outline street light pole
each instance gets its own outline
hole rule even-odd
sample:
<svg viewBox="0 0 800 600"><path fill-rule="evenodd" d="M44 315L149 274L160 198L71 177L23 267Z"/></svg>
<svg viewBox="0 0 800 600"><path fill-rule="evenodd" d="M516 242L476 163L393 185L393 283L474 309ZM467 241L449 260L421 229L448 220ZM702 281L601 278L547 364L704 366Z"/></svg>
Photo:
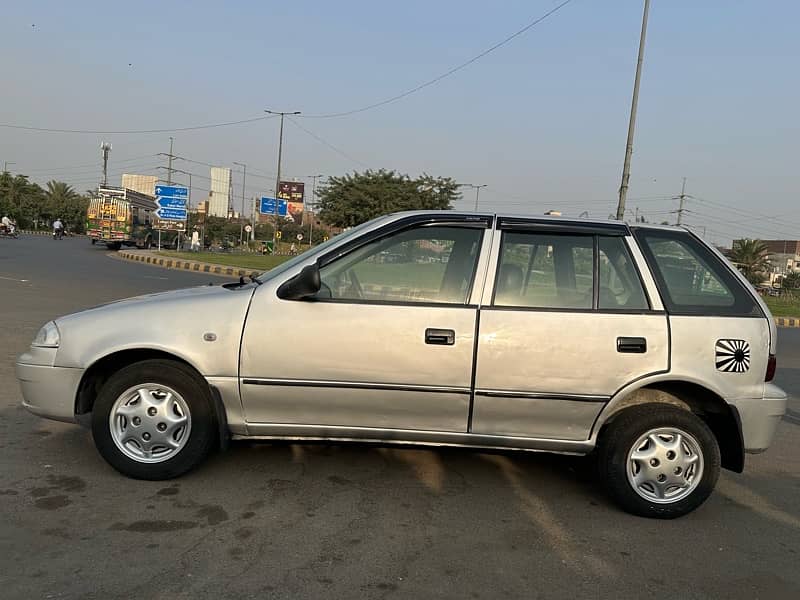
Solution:
<svg viewBox="0 0 800 600"><path fill-rule="evenodd" d="M4 161L3 173L8 172L8 165L13 165L17 163L10 161Z"/></svg>
<svg viewBox="0 0 800 600"><path fill-rule="evenodd" d="M279 197L278 197L281 175L282 153L282 146L284 117L287 115L298 115L302 113L299 111L284 112L278 111L265 110L266 113L280 116L279 143L277 165L277 172L275 190L275 205L274 214L275 222L273 232L273 253L276 249L276 234L278 222L278 213Z"/></svg>
<svg viewBox="0 0 800 600"><path fill-rule="evenodd" d="M637 63L632 100L622 177L621 184L619 190L619 197L616 218L618 220L623 220L624 216L627 191L629 186L631 157L633 148L633 143L640 82L644 52L650 0L645 0L639 46Z"/></svg>
<svg viewBox="0 0 800 600"><path fill-rule="evenodd" d="M314 205L316 198L316 183L317 179L324 176L319 174L310 176L312 179L312 194L311 201L309 204L310 223L309 234L309 248L313 247L313 238L314 212Z"/></svg>
<svg viewBox="0 0 800 600"><path fill-rule="evenodd" d="M479 195L480 189L488 186L488 184L479 184L479 185L468 183L463 184L458 184L459 187L469 187L476 190L475 205L474 211L477 212L479 204Z"/></svg>
<svg viewBox="0 0 800 600"><path fill-rule="evenodd" d="M240 244L244 244L244 231L243 226L242 216L245 210L246 176L246 171L247 165L245 164L234 161L233 164L243 167L242 195L241 207L240 220Z"/></svg>

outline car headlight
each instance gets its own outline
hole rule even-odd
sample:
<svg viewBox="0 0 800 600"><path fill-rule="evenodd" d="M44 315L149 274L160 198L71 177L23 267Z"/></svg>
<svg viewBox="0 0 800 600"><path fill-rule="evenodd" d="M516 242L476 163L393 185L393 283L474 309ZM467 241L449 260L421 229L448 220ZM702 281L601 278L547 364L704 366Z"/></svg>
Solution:
<svg viewBox="0 0 800 600"><path fill-rule="evenodd" d="M41 328L35 337L31 345L35 347L56 348L59 346L60 340L60 334L55 322L50 321Z"/></svg>

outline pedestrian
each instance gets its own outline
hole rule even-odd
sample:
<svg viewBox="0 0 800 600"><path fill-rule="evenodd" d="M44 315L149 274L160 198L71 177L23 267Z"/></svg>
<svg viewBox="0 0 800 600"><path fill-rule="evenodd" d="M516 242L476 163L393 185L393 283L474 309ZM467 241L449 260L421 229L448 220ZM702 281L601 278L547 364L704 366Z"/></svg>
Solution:
<svg viewBox="0 0 800 600"><path fill-rule="evenodd" d="M295 244L293 242L290 247L290 253L291 255L295 255L297 253Z"/></svg>
<svg viewBox="0 0 800 600"><path fill-rule="evenodd" d="M200 251L199 233L196 226L192 232L191 241L191 251L196 252Z"/></svg>

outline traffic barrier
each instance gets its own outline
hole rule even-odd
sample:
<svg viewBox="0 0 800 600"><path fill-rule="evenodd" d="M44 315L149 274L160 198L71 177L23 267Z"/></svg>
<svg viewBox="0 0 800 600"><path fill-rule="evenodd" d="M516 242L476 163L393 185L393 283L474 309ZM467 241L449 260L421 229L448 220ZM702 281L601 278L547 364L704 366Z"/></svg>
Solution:
<svg viewBox="0 0 800 600"><path fill-rule="evenodd" d="M800 328L800 317L776 317L775 320L778 327L795 328Z"/></svg>

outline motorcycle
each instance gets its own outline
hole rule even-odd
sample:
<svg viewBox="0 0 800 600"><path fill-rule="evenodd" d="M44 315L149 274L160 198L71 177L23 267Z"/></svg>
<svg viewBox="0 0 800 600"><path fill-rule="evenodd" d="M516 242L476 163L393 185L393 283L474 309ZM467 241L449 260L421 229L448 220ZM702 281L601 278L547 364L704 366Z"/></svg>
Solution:
<svg viewBox="0 0 800 600"><path fill-rule="evenodd" d="M14 239L18 239L19 235L14 227L9 228L4 225L0 224L0 237L5 237Z"/></svg>
<svg viewBox="0 0 800 600"><path fill-rule="evenodd" d="M63 238L64 234L64 229L62 228L58 228L53 231L53 239L56 240L60 240Z"/></svg>

